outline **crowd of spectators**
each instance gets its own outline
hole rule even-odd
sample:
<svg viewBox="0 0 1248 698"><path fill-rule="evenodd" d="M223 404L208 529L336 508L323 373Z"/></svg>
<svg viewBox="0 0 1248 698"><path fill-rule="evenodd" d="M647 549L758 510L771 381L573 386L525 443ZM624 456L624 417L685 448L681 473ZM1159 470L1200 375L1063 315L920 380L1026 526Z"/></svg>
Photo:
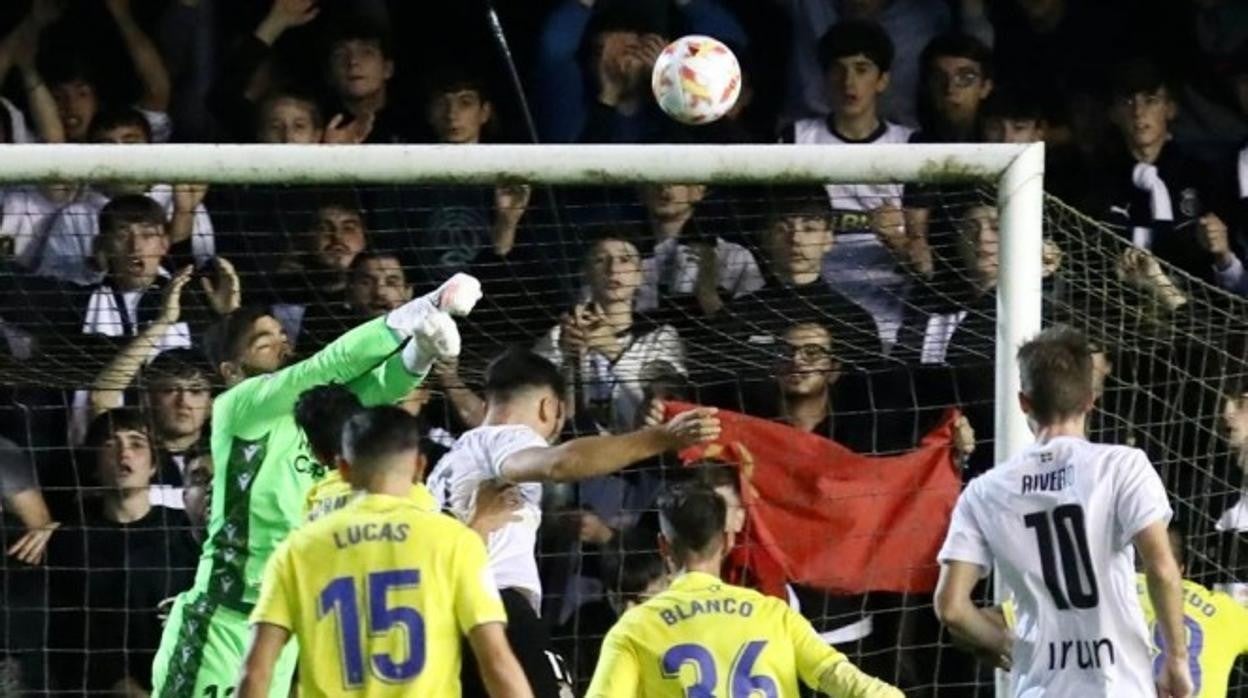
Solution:
<svg viewBox="0 0 1248 698"><path fill-rule="evenodd" d="M474 382L486 359L508 345L529 345L570 377L568 434L631 430L644 422L654 399L693 400L779 421L870 455L913 450L949 406L963 409L956 442L967 480L992 465L994 331L1000 229L993 199L966 185L707 186L702 184L550 189L525 185L298 187L43 182L0 186L0 537L6 556L0 568L0 689L146 695L164 605L193 575L214 470L207 443L212 397L224 380L318 350L345 329L396 307L461 270L481 278L486 298L463 324L464 350L402 403L423 422L429 468L459 433L480 423L485 411ZM1248 498L1240 493L1248 456L1248 272L1248 6L1237 0L474 0L446 3L327 0L29 0L0 6L0 143L651 143L1046 143L1046 190L1084 217L1101 265L1071 258L1072 239L1049 227L1044 254L1047 317L1084 327L1099 343L1097 437L1141 446L1160 464L1185 525L1205 543L1206 580L1245 594ZM588 680L601 636L622 610L660 586L664 571L653 546L652 498L675 464L666 461L549 492L540 550L548 596L542 614L578 682ZM965 695L985 677L937 637L929 597L843 596L795 586L794 600L824 634L869 671L920 695ZM692 32L718 37L738 55L745 75L740 101L721 122L686 128L663 116L650 96L650 67L667 41ZM709 466L700 473L729 500L731 526L747 526L733 472ZM253 327L249 346L229 346L230 327Z"/></svg>

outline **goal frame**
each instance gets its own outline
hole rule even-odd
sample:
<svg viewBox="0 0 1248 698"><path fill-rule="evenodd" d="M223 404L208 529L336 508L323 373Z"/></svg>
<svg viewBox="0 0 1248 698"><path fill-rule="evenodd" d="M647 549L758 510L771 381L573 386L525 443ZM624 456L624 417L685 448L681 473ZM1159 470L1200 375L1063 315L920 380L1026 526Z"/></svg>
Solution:
<svg viewBox="0 0 1248 698"><path fill-rule="evenodd" d="M1000 268L997 297L995 376L995 463L1004 462L1032 440L1017 398L1019 387L1016 348L1041 329L1044 144L726 145L243 145L209 144L99 145L0 145L0 184L77 181L142 182L199 182L211 184L493 184L500 183L629 185L643 183L771 184L995 182L1000 224ZM1005 695L1005 674L997 672L997 695ZM995 597L1002 599L999 579Z"/></svg>

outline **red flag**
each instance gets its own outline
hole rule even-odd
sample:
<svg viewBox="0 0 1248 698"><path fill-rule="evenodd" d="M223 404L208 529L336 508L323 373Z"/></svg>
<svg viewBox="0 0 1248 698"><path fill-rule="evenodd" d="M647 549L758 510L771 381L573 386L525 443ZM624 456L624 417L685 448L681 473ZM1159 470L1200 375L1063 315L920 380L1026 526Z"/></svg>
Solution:
<svg viewBox="0 0 1248 698"><path fill-rule="evenodd" d="M684 463L707 458L739 466L743 502L748 516L745 551L735 551L729 560L748 561L757 585L767 593L783 595L783 582L795 582L845 594L881 591L922 593L934 590L939 570L936 560L962 483L953 459L953 425L959 413L953 409L914 451L898 456L862 456L831 440L781 424L721 410L722 434L716 442L688 449L680 454ZM697 406L682 403L666 403L668 418Z"/></svg>

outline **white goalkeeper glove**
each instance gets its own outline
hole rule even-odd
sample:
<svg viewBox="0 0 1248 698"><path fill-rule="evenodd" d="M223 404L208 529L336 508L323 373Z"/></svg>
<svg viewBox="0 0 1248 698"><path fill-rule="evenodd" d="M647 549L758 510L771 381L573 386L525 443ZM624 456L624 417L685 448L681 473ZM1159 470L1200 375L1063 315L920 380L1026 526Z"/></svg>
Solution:
<svg viewBox="0 0 1248 698"><path fill-rule="evenodd" d="M461 340L452 315L466 316L482 296L480 282L469 274L458 273L433 292L409 302L387 314L385 323L400 335L411 338L401 353L406 368L414 375L424 376L436 359L459 356Z"/></svg>
<svg viewBox="0 0 1248 698"><path fill-rule="evenodd" d="M428 373L434 361L440 359L458 357L461 347L461 338L456 324L449 314L439 310L428 314L402 350L402 359L406 368L411 374L422 377Z"/></svg>
<svg viewBox="0 0 1248 698"><path fill-rule="evenodd" d="M466 316L480 299L482 294L480 282L473 276L462 273L457 273L431 293L412 300L386 314L386 324L402 337L410 337L422 326L426 317L435 312L442 311L454 316Z"/></svg>

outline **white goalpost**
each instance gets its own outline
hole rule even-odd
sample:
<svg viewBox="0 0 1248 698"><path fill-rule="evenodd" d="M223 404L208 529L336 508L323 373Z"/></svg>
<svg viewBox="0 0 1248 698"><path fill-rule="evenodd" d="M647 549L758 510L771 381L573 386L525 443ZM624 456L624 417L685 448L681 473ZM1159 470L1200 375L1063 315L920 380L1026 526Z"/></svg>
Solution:
<svg viewBox="0 0 1248 698"><path fill-rule="evenodd" d="M991 144L854 145L834 146L766 145L524 145L451 146L427 145L0 145L0 186L52 182L189 182L213 184L336 185L397 184L480 185L512 183L543 185L632 185L641 183L772 184L916 184L995 183L1000 225L1000 267L996 306L995 377L995 463L1004 462L1032 440L1016 396L1019 389L1016 353L1020 344L1041 329L1044 219L1044 145ZM1005 674L997 673L997 695L1005 695Z"/></svg>

